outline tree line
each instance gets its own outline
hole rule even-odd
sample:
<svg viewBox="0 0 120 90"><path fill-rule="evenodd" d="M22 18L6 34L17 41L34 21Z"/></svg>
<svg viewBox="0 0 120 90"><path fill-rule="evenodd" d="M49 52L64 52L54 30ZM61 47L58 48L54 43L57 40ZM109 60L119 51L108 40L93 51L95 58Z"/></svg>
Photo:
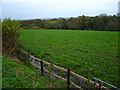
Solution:
<svg viewBox="0 0 120 90"><path fill-rule="evenodd" d="M120 30L120 26L119 28L120 24L118 23L120 18L120 17L116 16L118 15L113 15L109 16L106 14L101 14L98 16L91 17L83 15L82 16L67 18L68 19L62 18L55 19L45 20L37 19L29 20L25 20L19 21L21 25L22 28L29 29L42 29L40 28L45 29L64 29L68 30L66 29L71 30L90 30L105 31L116 31Z"/></svg>

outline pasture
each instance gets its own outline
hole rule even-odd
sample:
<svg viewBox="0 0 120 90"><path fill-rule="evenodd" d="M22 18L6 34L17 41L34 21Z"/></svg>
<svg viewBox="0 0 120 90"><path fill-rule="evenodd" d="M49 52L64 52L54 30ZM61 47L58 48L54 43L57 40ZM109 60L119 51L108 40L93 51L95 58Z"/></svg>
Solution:
<svg viewBox="0 0 120 90"><path fill-rule="evenodd" d="M95 77L109 83L114 85L117 86L118 80L118 58L119 60L118 51L118 32L100 31L90 31L70 30L58 30L42 29L38 30L33 29L29 30L25 29L21 31L20 40L21 46L22 44L25 48L25 50L29 52L33 55L44 60L50 62L52 59L52 63L65 68L69 68L73 71L89 79L91 79L94 77Z"/></svg>

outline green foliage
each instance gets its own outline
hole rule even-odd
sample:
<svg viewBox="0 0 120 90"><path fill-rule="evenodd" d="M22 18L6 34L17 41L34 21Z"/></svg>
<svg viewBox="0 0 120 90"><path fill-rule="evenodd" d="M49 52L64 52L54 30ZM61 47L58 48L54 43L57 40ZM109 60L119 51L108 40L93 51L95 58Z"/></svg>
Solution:
<svg viewBox="0 0 120 90"><path fill-rule="evenodd" d="M65 88L66 86L66 82L63 81L63 82L53 79L49 79L51 80L48 82L48 78L45 76L43 77L38 70L35 69L37 68L32 67L30 68L23 64L20 64L15 61L12 61L12 59L7 57L3 56L2 67L2 88Z"/></svg>
<svg viewBox="0 0 120 90"><path fill-rule="evenodd" d="M55 24L54 22L55 29L67 29L68 28L66 19L62 18L61 18L57 20Z"/></svg>
<svg viewBox="0 0 120 90"><path fill-rule="evenodd" d="M11 54L12 51L13 53L13 50L17 47L19 34L20 32L20 25L17 21L11 20L9 17L8 19L4 19L3 23L2 24L2 43L3 49L2 49L4 54L8 54L7 55Z"/></svg>
<svg viewBox="0 0 120 90"><path fill-rule="evenodd" d="M26 29L38 29L43 28L44 24L42 20L40 19L36 19L32 20L27 20L19 21L21 25L21 27L25 28Z"/></svg>
<svg viewBox="0 0 120 90"><path fill-rule="evenodd" d="M67 30L23 30L20 37L21 43L25 48L25 49L33 55L39 58L43 58L43 60L50 62L50 60L53 60L54 64L65 68L69 68L73 71L78 73L79 74L84 76L84 77L92 79L94 77L98 78L109 83L114 85L117 86L118 80L118 59L120 59L118 55L118 45L119 47L118 40L118 32L98 31L93 31Z"/></svg>
<svg viewBox="0 0 120 90"><path fill-rule="evenodd" d="M47 29L61 29L65 30L63 29L78 30L90 30L105 31L118 31L120 28L118 26L120 26L120 25L118 25L118 18L120 21L120 18L119 17L115 15L111 16L109 16L106 14L100 14L99 16L91 17L83 15L82 16L74 17L74 18L72 17L67 19L61 18L56 19L44 20L37 19L31 20L24 20L19 22L23 25L20 26L28 29L38 29L42 28Z"/></svg>

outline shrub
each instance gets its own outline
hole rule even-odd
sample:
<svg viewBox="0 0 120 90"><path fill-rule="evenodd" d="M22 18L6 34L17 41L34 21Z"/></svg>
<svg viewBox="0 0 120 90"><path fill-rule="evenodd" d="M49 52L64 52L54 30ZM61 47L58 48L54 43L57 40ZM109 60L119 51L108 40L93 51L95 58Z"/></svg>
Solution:
<svg viewBox="0 0 120 90"><path fill-rule="evenodd" d="M12 56L18 59L22 62L27 65L29 65L29 57L30 57L29 53L28 53L24 51L24 47L22 45L18 45L17 47L12 54Z"/></svg>
<svg viewBox="0 0 120 90"><path fill-rule="evenodd" d="M10 55L17 46L18 44L18 39L20 31L20 25L17 21L13 20L12 21L9 17L8 19L4 19L2 23L2 45L3 47L2 48L3 54Z"/></svg>

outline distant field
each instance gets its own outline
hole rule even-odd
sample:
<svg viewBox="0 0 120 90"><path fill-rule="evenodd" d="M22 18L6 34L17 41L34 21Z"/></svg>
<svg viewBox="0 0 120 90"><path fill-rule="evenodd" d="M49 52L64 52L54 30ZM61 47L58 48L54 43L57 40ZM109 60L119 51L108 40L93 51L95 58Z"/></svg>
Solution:
<svg viewBox="0 0 120 90"><path fill-rule="evenodd" d="M56 20L52 20L54 21L49 21L49 23L56 23L58 21Z"/></svg>
<svg viewBox="0 0 120 90"><path fill-rule="evenodd" d="M21 44L25 46L26 50L30 52L34 55L46 61L48 61L52 60L54 64L61 66L65 68L70 68L71 70L80 74L87 78L91 79L94 77L105 81L116 86L119 86L117 85L118 81L118 47L118 32L97 31L89 31L71 30L24 30L21 32L20 41L21 39Z"/></svg>

